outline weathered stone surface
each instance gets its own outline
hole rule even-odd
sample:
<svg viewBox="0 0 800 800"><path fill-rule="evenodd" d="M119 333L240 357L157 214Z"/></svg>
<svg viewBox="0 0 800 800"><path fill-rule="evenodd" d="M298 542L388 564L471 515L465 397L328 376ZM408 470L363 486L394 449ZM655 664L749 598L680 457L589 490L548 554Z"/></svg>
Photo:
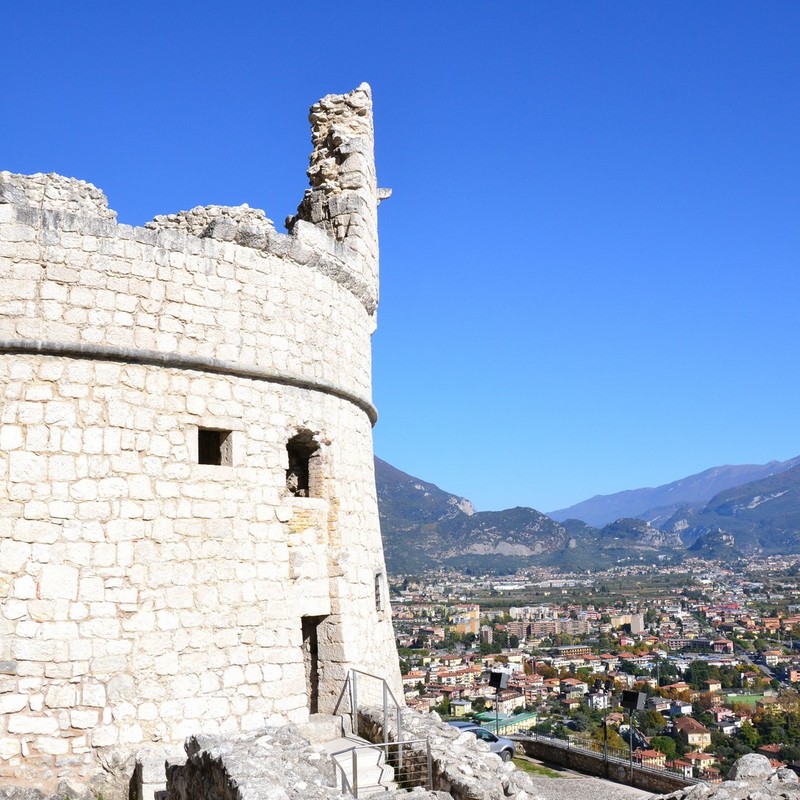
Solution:
<svg viewBox="0 0 800 800"><path fill-rule="evenodd" d="M741 781L762 782L771 776L774 772L767 757L757 754L748 754L739 759L733 766L728 776L731 781Z"/></svg>
<svg viewBox="0 0 800 800"><path fill-rule="evenodd" d="M341 196L334 218L298 221L289 235L278 233L263 212L245 206L200 208L156 219L142 229L118 224L102 193L89 184L58 176L0 174L0 501L4 524L0 555L1 618L9 624L0 641L5 713L0 716L0 785L31 780L48 792L65 776L80 790L103 768L119 778L133 752L148 744L181 744L187 735L251 731L270 723L305 722L311 710L331 711L350 666L385 675L401 695L390 615L374 605L374 580L385 575L373 474L370 340L378 291L376 207L369 88L321 101L339 132L334 143L314 126L315 164L332 145L350 166L326 177L324 192ZM308 485L299 491L287 444L299 436L307 459ZM315 638L319 662L312 672L309 651Z"/></svg>
<svg viewBox="0 0 800 800"><path fill-rule="evenodd" d="M729 773L728 780L716 785L699 784L685 790L661 796L662 800L739 800L790 800L794 798L800 799L800 786L797 775L788 768L773 769L767 757L753 753L744 756L735 762Z"/></svg>
<svg viewBox="0 0 800 800"><path fill-rule="evenodd" d="M334 763L325 753L310 745L292 725L278 728L269 728L251 735L227 738L204 736L191 737L186 744L187 760L185 764L168 767L167 800L336 800L342 796L337 784ZM403 797L409 800L441 800L441 796L418 788L410 792L385 792L380 795L387 800Z"/></svg>

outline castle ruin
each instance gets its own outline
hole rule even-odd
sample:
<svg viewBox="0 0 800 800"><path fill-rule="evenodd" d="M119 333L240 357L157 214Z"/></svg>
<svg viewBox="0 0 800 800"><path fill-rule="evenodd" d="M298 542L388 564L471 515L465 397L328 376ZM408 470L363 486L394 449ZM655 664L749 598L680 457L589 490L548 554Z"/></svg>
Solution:
<svg viewBox="0 0 800 800"><path fill-rule="evenodd" d="M0 757L0 782L49 790L65 779L78 786L146 744L180 744L189 735L245 732L332 712L350 667L381 675L401 697L380 534L373 468L370 342L378 299L377 205L384 194L376 184L370 88L364 83L350 94L327 96L311 108L313 149L307 193L284 235L257 209L212 206L157 218L141 228L118 224L102 193L87 183L54 175L0 174Z"/></svg>

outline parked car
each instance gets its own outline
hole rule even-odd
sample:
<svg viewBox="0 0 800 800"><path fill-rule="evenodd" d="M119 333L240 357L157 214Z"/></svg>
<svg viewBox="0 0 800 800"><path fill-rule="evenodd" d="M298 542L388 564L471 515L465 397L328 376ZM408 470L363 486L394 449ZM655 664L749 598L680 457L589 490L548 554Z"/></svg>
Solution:
<svg viewBox="0 0 800 800"><path fill-rule="evenodd" d="M447 724L460 730L474 734L478 739L488 744L491 751L499 756L505 762L509 761L514 757L515 751L515 743L507 738L499 737L487 730L470 721L452 721Z"/></svg>

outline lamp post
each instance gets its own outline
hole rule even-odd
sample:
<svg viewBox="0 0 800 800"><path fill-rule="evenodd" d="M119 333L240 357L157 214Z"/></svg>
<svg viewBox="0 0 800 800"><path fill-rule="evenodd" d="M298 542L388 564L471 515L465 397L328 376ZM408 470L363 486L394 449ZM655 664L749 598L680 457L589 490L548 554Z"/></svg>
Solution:
<svg viewBox="0 0 800 800"><path fill-rule="evenodd" d="M633 766L633 736L634 732L633 723L633 717L634 709L631 707L629 714L629 747L630 761L629 765L630 771L630 784L634 785Z"/></svg>
<svg viewBox="0 0 800 800"><path fill-rule="evenodd" d="M614 680L608 679L604 682L599 678L595 680L594 687L595 691L604 698L603 703L603 745L604 773L606 778L608 778L608 735L607 720L610 698L613 694Z"/></svg>
<svg viewBox="0 0 800 800"><path fill-rule="evenodd" d="M630 780L631 785L634 784L633 761L633 738L634 734L633 717L633 712L644 708L646 697L645 692L640 692L625 690L622 694L621 706L629 711L629 758Z"/></svg>

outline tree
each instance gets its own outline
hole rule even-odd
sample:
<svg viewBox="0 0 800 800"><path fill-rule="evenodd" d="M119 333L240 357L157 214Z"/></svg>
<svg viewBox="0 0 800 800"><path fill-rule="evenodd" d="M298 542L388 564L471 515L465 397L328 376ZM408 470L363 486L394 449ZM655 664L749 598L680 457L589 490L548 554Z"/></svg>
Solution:
<svg viewBox="0 0 800 800"><path fill-rule="evenodd" d="M785 763L797 763L800 759L800 747L793 745L784 745L779 752L779 759Z"/></svg>
<svg viewBox="0 0 800 800"><path fill-rule="evenodd" d="M695 660L690 663L684 675L684 679L693 689L698 690L702 688L703 683L709 679L709 665L704 661Z"/></svg>
<svg viewBox="0 0 800 800"><path fill-rule="evenodd" d="M587 730L589 726L589 719L585 713L579 711L576 712L571 721L573 729L578 732L582 732Z"/></svg>
<svg viewBox="0 0 800 800"><path fill-rule="evenodd" d="M445 698L439 705L434 706L434 710L442 716L449 716L451 712L450 703L449 699Z"/></svg>
<svg viewBox="0 0 800 800"><path fill-rule="evenodd" d="M779 744L784 742L786 738L786 730L771 716L766 716L758 723L757 728L761 738L762 743L773 744Z"/></svg>
<svg viewBox="0 0 800 800"><path fill-rule="evenodd" d="M738 732L739 739L746 745L753 750L757 749L761 742L760 735L749 720L745 720Z"/></svg>
<svg viewBox="0 0 800 800"><path fill-rule="evenodd" d="M638 726L642 732L647 736L651 736L662 733L666 726L666 721L662 715L657 711L653 709L647 709L639 713L638 718Z"/></svg>
<svg viewBox="0 0 800 800"><path fill-rule="evenodd" d="M675 740L668 736L654 736L650 742L651 747L666 755L668 759L673 760L676 756L676 745Z"/></svg>

